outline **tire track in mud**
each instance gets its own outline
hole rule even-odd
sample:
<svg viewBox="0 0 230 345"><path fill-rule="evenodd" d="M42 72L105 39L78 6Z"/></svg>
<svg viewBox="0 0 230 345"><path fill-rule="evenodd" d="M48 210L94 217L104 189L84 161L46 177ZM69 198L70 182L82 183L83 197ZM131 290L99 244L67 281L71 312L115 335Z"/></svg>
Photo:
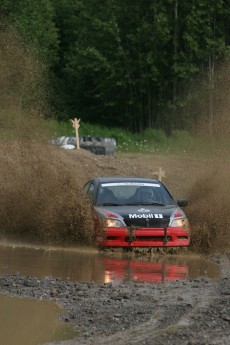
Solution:
<svg viewBox="0 0 230 345"><path fill-rule="evenodd" d="M169 314L169 310L161 310L156 313L148 322L127 331L123 334L117 334L113 336L108 337L102 340L92 340L94 341L85 343L86 344L98 344L102 345L110 343L116 343L117 345L140 344L153 344L153 339L155 344L166 344L166 339L170 338L170 335L177 331L184 330L188 327L192 327L192 317L203 307L207 307L209 304L208 298L202 306L196 307L194 308L187 305L177 306L171 306L170 315ZM167 322L168 326L164 326ZM78 342L79 345L82 344Z"/></svg>
<svg viewBox="0 0 230 345"><path fill-rule="evenodd" d="M230 281L230 276L216 280L197 279L195 282L185 282L181 284L174 283L169 285L164 297L164 301L156 309L148 321L124 331L118 332L109 336L92 336L88 339L78 338L74 340L56 343L51 343L46 345L102 345L116 343L116 345L125 345L140 344L151 345L155 344L160 345L169 345L173 344L184 345L203 345L207 344L216 345L229 345L230 333L229 329L230 319L227 312L230 311L230 293L228 289Z"/></svg>

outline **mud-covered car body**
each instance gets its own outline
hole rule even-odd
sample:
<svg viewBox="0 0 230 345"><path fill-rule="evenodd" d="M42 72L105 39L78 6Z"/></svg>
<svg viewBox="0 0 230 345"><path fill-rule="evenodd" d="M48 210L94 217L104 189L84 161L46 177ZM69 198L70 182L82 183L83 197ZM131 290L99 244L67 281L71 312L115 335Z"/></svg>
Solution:
<svg viewBox="0 0 230 345"><path fill-rule="evenodd" d="M96 240L99 247L181 247L188 246L190 242L190 228L189 223L185 214L181 207L187 206L188 202L184 199L175 201L170 192L162 182L156 179L151 179L131 177L102 177L89 180L84 187L84 191L91 201L93 205L95 213L95 221Z"/></svg>

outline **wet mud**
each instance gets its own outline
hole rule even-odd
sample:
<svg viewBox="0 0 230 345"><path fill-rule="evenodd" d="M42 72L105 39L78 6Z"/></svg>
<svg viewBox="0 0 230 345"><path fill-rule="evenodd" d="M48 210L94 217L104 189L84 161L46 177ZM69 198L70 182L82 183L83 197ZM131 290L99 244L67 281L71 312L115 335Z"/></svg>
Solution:
<svg viewBox="0 0 230 345"><path fill-rule="evenodd" d="M115 342L122 345L127 344L201 344L215 344L228 345L230 338L229 324L230 299L229 288L230 280L229 257L212 257L221 264L222 278L212 279L204 277L188 280L176 280L153 284L142 282L127 282L96 284L98 283L81 283L66 281L52 277L41 279L35 277L18 275L0 276L0 292L7 295L34 298L46 301L54 301L64 308L68 311L60 316L66 323L74 325L78 336L72 340L61 342L52 342L53 345L61 344L66 345L85 344L89 345L96 344L100 345Z"/></svg>

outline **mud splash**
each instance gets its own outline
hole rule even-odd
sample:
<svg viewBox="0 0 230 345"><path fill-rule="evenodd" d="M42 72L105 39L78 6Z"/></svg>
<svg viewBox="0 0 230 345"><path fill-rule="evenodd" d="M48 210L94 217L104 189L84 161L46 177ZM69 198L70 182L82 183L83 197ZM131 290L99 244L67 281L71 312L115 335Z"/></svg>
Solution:
<svg viewBox="0 0 230 345"><path fill-rule="evenodd" d="M218 251L223 253L230 250L230 214L229 210L230 198L230 186L229 182L230 170L230 163L228 162L223 163L217 166L214 162L211 170L206 175L199 179L197 181L190 191L190 197L189 197L191 205L189 218L190 218L192 229L192 248L195 250L200 250L208 252Z"/></svg>
<svg viewBox="0 0 230 345"><path fill-rule="evenodd" d="M82 186L77 176L76 167L72 160L63 151L57 150L47 145L17 142L1 143L0 154L1 176L1 184L0 195L2 207L0 208L1 226L1 233L6 235L11 235L44 242L65 243L94 243L94 237L92 229L92 217L91 210L87 203L85 202L81 192Z"/></svg>
<svg viewBox="0 0 230 345"><path fill-rule="evenodd" d="M46 107L46 98L49 91L46 87L46 77L45 68L33 54L33 50L24 43L13 28L3 28L0 34L0 48L2 53L0 60L0 86L1 90L0 101L0 134L1 138L0 147L0 196L1 200L0 215L1 221L0 234L10 236L30 239L34 241L61 243L93 243L92 220L91 210L84 201L81 192L82 185L78 178L73 160L62 152L48 146L47 141L46 127L42 119L48 111Z"/></svg>

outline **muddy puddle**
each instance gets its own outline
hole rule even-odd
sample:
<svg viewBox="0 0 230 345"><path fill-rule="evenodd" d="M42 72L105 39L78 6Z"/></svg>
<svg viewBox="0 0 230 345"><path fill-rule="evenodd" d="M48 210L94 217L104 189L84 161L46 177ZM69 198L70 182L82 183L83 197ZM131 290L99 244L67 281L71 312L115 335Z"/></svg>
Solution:
<svg viewBox="0 0 230 345"><path fill-rule="evenodd" d="M65 323L58 318L62 310L53 303L28 299L24 299L11 297L0 295L0 344L9 345L17 344L18 345L38 345L46 342L64 340L70 339L77 335L76 333L70 325Z"/></svg>
<svg viewBox="0 0 230 345"><path fill-rule="evenodd" d="M173 256L174 255L161 257L153 255L143 258L139 258L125 254L112 253L101 253L94 249L71 249L40 247L10 244L0 244L0 275L11 275L15 274L40 277L51 276L78 282L115 283L127 281L135 281L155 283L178 279L184 279L195 278L201 276L211 277L215 278L220 276L220 272L219 268L215 263L198 256L183 255ZM0 295L0 344L10 345L14 344L21 345L37 345L53 341L71 339L77 336L72 327L60 320L61 309L53 303L25 298L17 298Z"/></svg>
<svg viewBox="0 0 230 345"><path fill-rule="evenodd" d="M184 279L193 279L201 276L213 278L219 277L221 273L217 264L197 255L186 255L156 256L152 255L144 259L125 255L111 255L99 253L96 249L68 249L36 247L8 245L0 245L0 274L11 274L30 275L38 277L51 276L78 282L93 282L100 283L125 281L162 282L167 280Z"/></svg>

